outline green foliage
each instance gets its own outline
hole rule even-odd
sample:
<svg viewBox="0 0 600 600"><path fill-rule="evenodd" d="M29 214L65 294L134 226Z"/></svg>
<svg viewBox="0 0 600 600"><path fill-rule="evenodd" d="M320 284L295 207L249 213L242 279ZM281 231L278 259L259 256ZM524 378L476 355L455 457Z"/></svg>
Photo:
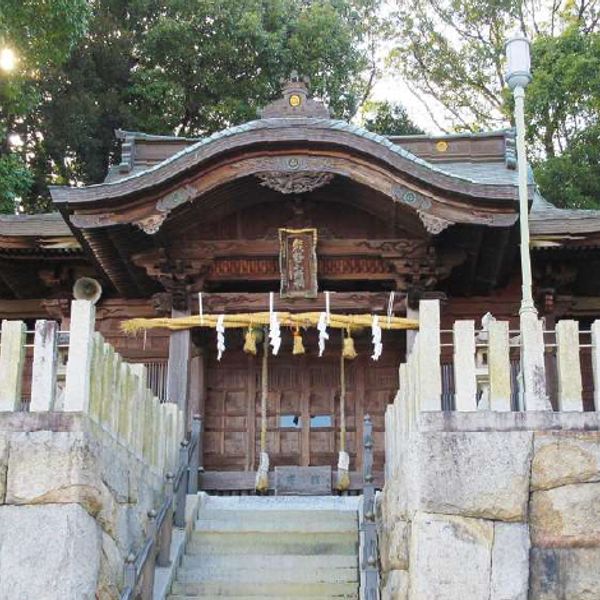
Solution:
<svg viewBox="0 0 600 600"><path fill-rule="evenodd" d="M365 111L367 115L364 120L363 125L369 131L383 135L406 135L423 134L424 132L412 122L403 106L385 101L386 102L374 102L368 103Z"/></svg>
<svg viewBox="0 0 600 600"><path fill-rule="evenodd" d="M14 213L17 199L26 195L29 191L33 182L32 174L20 157L13 153L0 155L0 213Z"/></svg>
<svg viewBox="0 0 600 600"><path fill-rule="evenodd" d="M18 155L9 142L11 134L17 134L23 139L34 138L37 134L29 123L47 93L44 86L49 70L58 69L70 54L74 46L85 34L89 12L87 0L56 0L40 2L35 0L3 0L0 4L0 48L8 47L14 51L17 57L17 67L14 73L0 73L0 212L15 212L16 202L33 191L35 175L21 156L27 156L29 163L30 153L24 151ZM27 145L25 150L32 149Z"/></svg>
<svg viewBox="0 0 600 600"><path fill-rule="evenodd" d="M375 71L373 57L380 28L377 12L380 0L229 0L223 3L212 0L99 0L91 4L86 34L71 48L65 61L46 62L42 77L29 78L35 99L19 119L12 120L9 129L23 138L35 181L24 204L28 211L47 206L47 181L90 184L103 181L109 162L117 159L118 151L113 129L120 128L153 133L204 136L224 127L256 118L258 109L280 94L280 79L288 77L292 69L311 77L312 92L328 101L338 117L351 118L368 96ZM61 0L61 6L78 0Z"/></svg>
<svg viewBox="0 0 600 600"><path fill-rule="evenodd" d="M560 207L573 208L596 209L600 208L600 126L596 125L576 134L565 151L559 155L549 157L534 166L535 178L545 198Z"/></svg>
<svg viewBox="0 0 600 600"><path fill-rule="evenodd" d="M396 45L390 56L390 65L404 77L410 88L418 92L428 109L431 117L442 129L475 130L505 126L512 119L513 101L504 79L505 61L504 43L516 26L533 39L532 53L533 81L527 89L526 102L529 147L542 193L561 206L600 206L596 145L600 102L600 23L598 3L557 0L540 8L538 0L407 0L397 4L396 21Z"/></svg>

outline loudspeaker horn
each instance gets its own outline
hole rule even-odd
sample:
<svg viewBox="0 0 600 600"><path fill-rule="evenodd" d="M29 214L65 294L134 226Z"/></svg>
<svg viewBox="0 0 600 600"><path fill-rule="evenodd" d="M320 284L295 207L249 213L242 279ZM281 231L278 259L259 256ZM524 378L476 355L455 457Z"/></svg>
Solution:
<svg viewBox="0 0 600 600"><path fill-rule="evenodd" d="M73 288L73 295L76 300L87 300L96 305L102 294L102 286L96 279L88 277L82 277L77 279Z"/></svg>

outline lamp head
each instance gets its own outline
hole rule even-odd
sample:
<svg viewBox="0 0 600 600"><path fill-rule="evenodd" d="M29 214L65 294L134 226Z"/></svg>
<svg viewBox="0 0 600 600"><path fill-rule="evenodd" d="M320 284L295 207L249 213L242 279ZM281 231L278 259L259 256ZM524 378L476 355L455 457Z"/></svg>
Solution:
<svg viewBox="0 0 600 600"><path fill-rule="evenodd" d="M530 83L531 79L530 41L520 32L517 32L507 41L505 46L507 59L507 68L506 79L509 87L514 90L517 86L524 88Z"/></svg>

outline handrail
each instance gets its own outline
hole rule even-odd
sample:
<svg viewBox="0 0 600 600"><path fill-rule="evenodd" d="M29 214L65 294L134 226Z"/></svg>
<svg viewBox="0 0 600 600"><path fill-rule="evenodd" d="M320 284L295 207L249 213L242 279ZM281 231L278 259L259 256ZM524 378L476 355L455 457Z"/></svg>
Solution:
<svg viewBox="0 0 600 600"><path fill-rule="evenodd" d="M176 474L167 473L165 485L165 497L158 511L152 510L148 512L149 519L146 538L137 553L128 555L124 568L124 586L119 600L133 600L137 598L148 600L152 598L155 566L165 567L170 564L170 550L173 526L185 527L185 502L186 494L198 494L198 478L200 442L202 430L202 418L198 415L194 415L189 439L184 439L181 443L178 468Z"/></svg>
<svg viewBox="0 0 600 600"><path fill-rule="evenodd" d="M362 552L360 568L361 572L361 583L363 588L360 596L362 600L380 600L379 590L378 556L377 535L375 517L375 489L373 471L373 425L369 415L365 415L364 419L363 438L363 507L360 528L363 535L361 540Z"/></svg>

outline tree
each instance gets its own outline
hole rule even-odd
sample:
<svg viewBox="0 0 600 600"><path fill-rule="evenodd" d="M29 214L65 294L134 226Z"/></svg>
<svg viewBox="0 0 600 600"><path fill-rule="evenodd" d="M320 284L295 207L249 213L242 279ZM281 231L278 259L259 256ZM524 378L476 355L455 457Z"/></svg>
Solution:
<svg viewBox="0 0 600 600"><path fill-rule="evenodd" d="M385 101L383 102L370 102L365 105L365 111L366 115L363 123L364 127L369 131L383 135L411 135L424 133L409 117L404 106Z"/></svg>
<svg viewBox="0 0 600 600"><path fill-rule="evenodd" d="M389 60L425 104L433 121L442 129L474 130L506 127L512 120L513 100L504 80L505 42L516 25L533 39L532 52L533 81L527 89L526 104L529 146L534 167L542 192L561 206L600 206L600 196L595 197L597 168L594 162L600 104L600 57L599 6L595 0L553 0L552 4L531 0L408 0L400 4L396 13L399 35Z"/></svg>
<svg viewBox="0 0 600 600"><path fill-rule="evenodd" d="M35 176L28 167L26 158L27 146L15 147L12 138L18 139L18 132L27 116L41 101L43 94L41 82L47 70L62 64L71 51L72 47L85 33L88 14L87 0L54 0L50 2L36 2L32 0L3 0L0 6L0 48L9 48L18 56L17 70L13 73L0 73L0 212L14 212L17 200L24 197L30 190Z"/></svg>
<svg viewBox="0 0 600 600"><path fill-rule="evenodd" d="M585 34L595 32L600 24L600 4L594 0L510 0L398 0L393 15L394 46L388 59L391 68L399 73L425 105L433 121L443 130L454 129L477 130L503 126L508 118L505 99L506 84L504 77L505 43L513 30L520 29L531 39L541 36L556 37L574 24Z"/></svg>
<svg viewBox="0 0 600 600"><path fill-rule="evenodd" d="M99 0L93 3L88 35L75 46L65 64L49 69L43 82L43 99L19 126L35 176L35 183L25 203L29 211L46 207L48 172L53 182L95 183L103 180L109 163L119 155L113 132L118 127L155 133L200 136L257 117L257 110L280 93L279 81L295 69L311 78L312 92L328 101L338 117L351 118L369 94L376 72L374 57L379 33L378 0L234 0L216 3L212 0Z"/></svg>

